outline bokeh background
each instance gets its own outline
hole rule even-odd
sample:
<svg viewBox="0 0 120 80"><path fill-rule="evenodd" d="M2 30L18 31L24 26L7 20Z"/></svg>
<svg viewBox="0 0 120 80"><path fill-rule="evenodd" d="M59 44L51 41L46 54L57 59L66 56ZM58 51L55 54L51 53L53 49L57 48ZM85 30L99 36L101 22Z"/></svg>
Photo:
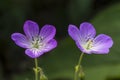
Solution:
<svg viewBox="0 0 120 80"><path fill-rule="evenodd" d="M114 41L114 46L110 49L110 53L106 55L94 55L96 54L86 55L85 53L82 63L84 69L85 75L85 80L120 80L120 34L120 0L0 0L0 80L34 80L34 73L32 69L33 69L34 65L34 60L30 58L24 54L24 49L21 48L15 45L15 44L11 39L11 34L15 32L19 32L23 33L23 25L26 20L32 20L38 23L40 27L41 27L46 24L50 24L55 26L57 30L56 37L58 44L57 48L48 53L45 53L43 56L39 57L39 66L43 68L44 73L48 76L49 80L73 80L74 74L74 66L77 64L79 56L81 52L76 46L74 42L69 36L67 31L69 23L70 24L74 24L79 27L80 23L84 22L85 21L91 22L95 27L97 31L97 34L103 33L108 35L112 37Z"/></svg>

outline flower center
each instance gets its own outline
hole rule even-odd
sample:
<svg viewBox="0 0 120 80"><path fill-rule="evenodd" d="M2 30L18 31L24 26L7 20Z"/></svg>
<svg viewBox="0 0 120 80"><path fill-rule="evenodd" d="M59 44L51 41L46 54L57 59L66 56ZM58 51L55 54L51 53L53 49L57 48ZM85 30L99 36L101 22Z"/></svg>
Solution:
<svg viewBox="0 0 120 80"><path fill-rule="evenodd" d="M39 48L39 43L38 42L40 41L35 41L33 45L34 48Z"/></svg>
<svg viewBox="0 0 120 80"><path fill-rule="evenodd" d="M93 46L93 40L89 39L84 46L84 48L88 50L92 48Z"/></svg>
<svg viewBox="0 0 120 80"><path fill-rule="evenodd" d="M38 49L42 47L43 45L42 41L41 43L42 39L40 38L33 38L32 45L32 47Z"/></svg>

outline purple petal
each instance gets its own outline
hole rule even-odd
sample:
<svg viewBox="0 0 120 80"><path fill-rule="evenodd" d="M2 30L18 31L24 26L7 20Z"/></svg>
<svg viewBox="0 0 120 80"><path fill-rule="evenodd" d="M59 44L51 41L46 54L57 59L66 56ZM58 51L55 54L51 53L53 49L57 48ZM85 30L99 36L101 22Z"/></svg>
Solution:
<svg viewBox="0 0 120 80"><path fill-rule="evenodd" d="M78 41L80 40L80 33L78 28L74 25L69 25L68 30L69 35L71 36L73 40Z"/></svg>
<svg viewBox="0 0 120 80"><path fill-rule="evenodd" d="M108 54L109 52L109 48L105 49L103 49L93 50L92 53L97 54Z"/></svg>
<svg viewBox="0 0 120 80"><path fill-rule="evenodd" d="M84 53L89 54L93 53L91 52L93 51L84 49L78 41L76 41L76 44L79 49Z"/></svg>
<svg viewBox="0 0 120 80"><path fill-rule="evenodd" d="M86 43L86 39L85 41L84 36L81 36L82 32L81 35L79 30L76 26L72 25L69 25L68 31L69 35L73 38L72 39L76 41L76 44L77 46L82 52L90 54L92 52L90 51L85 50L82 46L83 45ZM84 34L84 33L83 32L83 34Z"/></svg>
<svg viewBox="0 0 120 80"><path fill-rule="evenodd" d="M111 48L113 44L113 42L112 38L104 34L101 34L97 36L93 41L93 46L92 50L96 52L97 55L97 53L100 54L100 53L103 54L108 53L109 52L109 48Z"/></svg>
<svg viewBox="0 0 120 80"><path fill-rule="evenodd" d="M23 48L29 48L30 46L30 44L26 37L22 34L20 33L13 33L11 36L12 40L16 42L15 43L19 46Z"/></svg>
<svg viewBox="0 0 120 80"><path fill-rule="evenodd" d="M42 55L44 53L42 51L35 48L31 48L33 49L26 49L25 54L32 58L36 58Z"/></svg>
<svg viewBox="0 0 120 80"><path fill-rule="evenodd" d="M88 23L89 22L85 22L81 24L80 27L80 36L82 39L82 41L88 41L86 40L91 39L95 37L96 33L96 31L92 24Z"/></svg>
<svg viewBox="0 0 120 80"><path fill-rule="evenodd" d="M57 46L57 41L54 39L51 40L44 46L43 51L46 52L47 52L53 49Z"/></svg>
<svg viewBox="0 0 120 80"><path fill-rule="evenodd" d="M86 53L84 49L78 41L76 41L76 44L79 49L83 52Z"/></svg>
<svg viewBox="0 0 120 80"><path fill-rule="evenodd" d="M38 36L39 32L39 27L37 23L29 20L27 20L24 24L24 31L27 37L31 39L34 37Z"/></svg>
<svg viewBox="0 0 120 80"><path fill-rule="evenodd" d="M31 49L27 49L25 52L25 54L32 58L36 58L40 56L46 52L47 52L53 49L57 46L57 44L56 40L53 39L49 41L45 46L40 48L40 49L33 48Z"/></svg>
<svg viewBox="0 0 120 80"><path fill-rule="evenodd" d="M40 32L40 37L46 42L47 42L52 39L54 38L56 31L55 27L51 25L44 25Z"/></svg>

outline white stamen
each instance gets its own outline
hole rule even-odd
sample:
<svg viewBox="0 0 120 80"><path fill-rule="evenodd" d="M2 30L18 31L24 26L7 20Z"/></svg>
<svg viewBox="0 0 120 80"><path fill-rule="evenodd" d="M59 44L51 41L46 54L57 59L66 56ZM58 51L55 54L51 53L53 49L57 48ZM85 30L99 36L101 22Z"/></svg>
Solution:
<svg viewBox="0 0 120 80"><path fill-rule="evenodd" d="M93 46L93 40L89 39L83 46L86 50L88 50L92 48Z"/></svg>
<svg viewBox="0 0 120 80"><path fill-rule="evenodd" d="M33 38L32 44L32 48L34 48L39 49L43 47L43 43L42 42L41 43L42 39L37 37L38 38Z"/></svg>

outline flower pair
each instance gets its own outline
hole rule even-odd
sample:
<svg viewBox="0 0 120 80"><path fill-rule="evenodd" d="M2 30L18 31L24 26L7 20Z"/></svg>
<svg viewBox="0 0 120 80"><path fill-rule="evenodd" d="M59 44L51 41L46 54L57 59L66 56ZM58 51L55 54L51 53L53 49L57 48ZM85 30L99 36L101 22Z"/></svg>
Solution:
<svg viewBox="0 0 120 80"><path fill-rule="evenodd" d="M19 46L26 49L25 52L28 56L32 58L36 58L40 56L44 53L49 51L53 49L57 46L57 42L54 38L55 34L56 34L56 30L54 26L50 25L44 25L40 30L38 24L35 22L28 20L24 23L23 31L24 30L25 35L24 35L20 33L13 33L11 37L14 42ZM99 54L105 54L109 52L109 48L112 47L113 42L111 38L111 37L108 36L104 34L102 34L98 35L95 39L96 32L94 28L90 23L85 22L80 25L80 29L79 29L74 25L69 25L68 32L69 34L76 43L76 44L81 51L88 54L94 53Z"/></svg>

